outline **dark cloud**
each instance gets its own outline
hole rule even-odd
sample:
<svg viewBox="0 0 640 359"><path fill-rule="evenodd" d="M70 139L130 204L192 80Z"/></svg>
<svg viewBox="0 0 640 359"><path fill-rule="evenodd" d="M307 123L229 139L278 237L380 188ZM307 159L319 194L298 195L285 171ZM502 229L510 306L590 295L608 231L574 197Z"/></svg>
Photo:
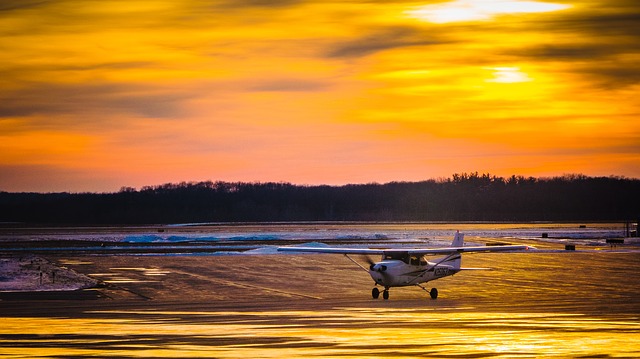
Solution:
<svg viewBox="0 0 640 359"><path fill-rule="evenodd" d="M328 51L327 57L338 58L363 57L381 51L403 47L416 46L426 46L444 43L427 36L422 32L417 29L408 27L393 27L380 30L372 34L352 40L340 43Z"/></svg>
<svg viewBox="0 0 640 359"><path fill-rule="evenodd" d="M541 33L549 34L550 43L516 49L503 53L510 56L523 57L529 60L563 62L571 66L573 72L587 76L594 86L605 88L623 87L640 82L640 68L636 63L629 60L640 55L640 1L613 0L608 2L603 2L597 7L588 11L562 12L531 23L527 31L535 30ZM559 39L576 38L575 43L552 43L555 34Z"/></svg>
<svg viewBox="0 0 640 359"><path fill-rule="evenodd" d="M544 34L554 34L559 33L597 36L640 36L640 1L634 0L601 0L597 1L584 2L588 6L577 6L568 10L549 13L532 19L526 22L526 31L537 31Z"/></svg>
<svg viewBox="0 0 640 359"><path fill-rule="evenodd" d="M105 62L85 63L71 64L73 63L61 64L55 64L51 63L38 65L29 64L31 65L20 64L6 65L0 70L0 78L13 78L20 76L16 74L25 73L40 73L44 74L57 73L59 74L65 71L71 71L75 72L99 70L129 70L145 68L146 69L158 67L158 63L150 61L121 61L119 62Z"/></svg>
<svg viewBox="0 0 640 359"><path fill-rule="evenodd" d="M266 92L312 92L323 91L328 88L328 84L324 82L294 79L279 79L275 80L269 80L260 82L249 86L249 91Z"/></svg>
<svg viewBox="0 0 640 359"><path fill-rule="evenodd" d="M525 31L535 31L545 34L553 35L557 34L585 36L599 42L608 43L637 43L640 32L640 1L634 0L611 0L598 3L591 3L588 8L563 11L551 13L546 16L537 18L527 23Z"/></svg>
<svg viewBox="0 0 640 359"><path fill-rule="evenodd" d="M237 1L231 0L233 1L226 1L222 3L222 6L227 7L262 7L266 8L271 7L282 7L294 5L303 1L301 0L251 0Z"/></svg>
<svg viewBox="0 0 640 359"><path fill-rule="evenodd" d="M633 85L640 83L640 68L634 63L623 64L617 63L595 63L590 66L576 69L575 72L584 74L592 78L592 82L596 86L607 89L611 89Z"/></svg>
<svg viewBox="0 0 640 359"><path fill-rule="evenodd" d="M276 10L295 6L301 3L308 2L308 0L247 0L243 1L229 0L221 0L217 1L205 0L190 0L186 7L199 13L200 15L217 13L221 11L233 11L256 10L266 11L270 9Z"/></svg>
<svg viewBox="0 0 640 359"><path fill-rule="evenodd" d="M583 34L587 33L593 36L625 36L636 37L640 36L640 7L629 12L609 13L579 13L558 17L554 20L550 21L542 21L538 24L542 26L541 31L554 32L571 32Z"/></svg>
<svg viewBox="0 0 640 359"><path fill-rule="evenodd" d="M609 88L622 87L640 82L640 68L636 63L624 59L626 54L640 54L640 47L633 45L603 42L578 45L546 45L523 50L510 51L509 54L524 57L538 61L560 61L572 65L572 72L589 76L594 84L599 87Z"/></svg>
<svg viewBox="0 0 640 359"><path fill-rule="evenodd" d="M180 101L188 97L178 91L160 90L140 85L120 84L68 84L30 83L28 87L13 91L5 90L0 90L0 117L19 117L39 114L56 115L72 114L77 115L92 115L110 113L132 113L140 116L154 118L167 118L179 116L182 112Z"/></svg>
<svg viewBox="0 0 640 359"><path fill-rule="evenodd" d="M636 0L613 0L609 1L602 1L601 6L594 11L586 13L578 13L573 16L568 18L567 25L572 26L581 30L588 31L595 35L631 36L636 38L640 36L640 2Z"/></svg>
<svg viewBox="0 0 640 359"><path fill-rule="evenodd" d="M625 50L616 45L612 46L608 44L590 44L578 45L570 44L568 45L545 45L528 49L512 51L510 53L522 56L535 58L538 60L550 60L554 61L561 60L586 60L607 57Z"/></svg>
<svg viewBox="0 0 640 359"><path fill-rule="evenodd" d="M0 4L0 17L4 13L19 10L36 8L47 4L51 1L43 0L3 0Z"/></svg>
<svg viewBox="0 0 640 359"><path fill-rule="evenodd" d="M94 170L81 170L62 166L50 165L22 165L0 164L0 191L19 192L83 192L94 191L98 188L111 188L111 192L117 190L118 187L116 178L117 174L98 172Z"/></svg>
<svg viewBox="0 0 640 359"><path fill-rule="evenodd" d="M640 83L640 68L636 62L625 60L626 54L639 54L640 50L636 47L612 43L595 43L580 45L551 45L536 47L524 50L513 51L509 54L541 61L560 61L569 64L572 72L588 76L596 87L612 88L628 86L633 84Z"/></svg>

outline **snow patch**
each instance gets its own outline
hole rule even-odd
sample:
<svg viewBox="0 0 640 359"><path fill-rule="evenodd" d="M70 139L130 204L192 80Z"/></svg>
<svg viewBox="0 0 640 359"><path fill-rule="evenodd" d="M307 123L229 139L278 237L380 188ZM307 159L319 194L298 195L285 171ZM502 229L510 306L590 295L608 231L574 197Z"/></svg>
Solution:
<svg viewBox="0 0 640 359"><path fill-rule="evenodd" d="M97 281L65 267L58 266L41 257L33 256L0 258L0 292L52 291L69 291L89 288L97 285Z"/></svg>

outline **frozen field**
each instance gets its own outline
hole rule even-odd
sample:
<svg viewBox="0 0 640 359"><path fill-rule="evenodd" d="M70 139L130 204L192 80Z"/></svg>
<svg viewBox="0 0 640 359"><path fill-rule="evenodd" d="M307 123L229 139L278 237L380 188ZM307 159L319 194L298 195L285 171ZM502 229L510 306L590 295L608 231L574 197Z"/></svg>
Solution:
<svg viewBox="0 0 640 359"><path fill-rule="evenodd" d="M566 244L574 244L579 247L590 248L605 246L607 239L624 237L624 227L622 223L558 224L543 223L515 224L473 223L443 224L414 224L406 223L384 224L335 224L316 223L312 224L220 225L182 225L112 228L11 229L0 229L0 250L6 253L35 252L75 251L93 254L206 254L230 254L242 252L263 254L274 253L277 246L312 242L322 242L340 246L420 246L439 247L448 245L456 230L463 232L468 244L502 241L534 241L543 247L549 244L555 248L562 248ZM636 245L640 242L626 239L627 244Z"/></svg>

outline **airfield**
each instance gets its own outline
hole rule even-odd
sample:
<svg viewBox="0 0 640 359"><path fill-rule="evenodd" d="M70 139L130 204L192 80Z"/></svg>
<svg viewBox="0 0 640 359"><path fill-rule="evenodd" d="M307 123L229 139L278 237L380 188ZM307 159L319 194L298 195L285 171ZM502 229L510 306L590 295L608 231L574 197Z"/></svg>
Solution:
<svg viewBox="0 0 640 359"><path fill-rule="evenodd" d="M139 253L139 248L127 255L103 255L81 251L54 250L46 253L47 258L58 265L99 280L103 285L93 289L67 292L26 292L0 293L0 356L11 358L77 358L100 357L125 358L215 358L350 357L357 358L390 357L403 358L416 357L465 358L608 357L631 358L640 357L640 256L637 247L578 246L577 251L565 251L559 243L538 242L540 250L521 253L484 253L463 255L463 267L492 267L492 271L468 271L426 284L438 288L440 295L435 301L417 287L392 288L389 300L371 299L372 279L342 255L287 254L164 255ZM531 239L510 241L533 244Z"/></svg>

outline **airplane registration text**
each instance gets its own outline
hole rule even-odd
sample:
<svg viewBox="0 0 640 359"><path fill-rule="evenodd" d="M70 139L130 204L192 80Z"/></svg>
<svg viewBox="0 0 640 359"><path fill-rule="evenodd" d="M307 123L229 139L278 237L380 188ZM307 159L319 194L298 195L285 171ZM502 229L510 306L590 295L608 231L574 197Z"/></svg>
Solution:
<svg viewBox="0 0 640 359"><path fill-rule="evenodd" d="M438 267L440 268L435 268L435 276L447 276L449 273L449 268L445 267Z"/></svg>

